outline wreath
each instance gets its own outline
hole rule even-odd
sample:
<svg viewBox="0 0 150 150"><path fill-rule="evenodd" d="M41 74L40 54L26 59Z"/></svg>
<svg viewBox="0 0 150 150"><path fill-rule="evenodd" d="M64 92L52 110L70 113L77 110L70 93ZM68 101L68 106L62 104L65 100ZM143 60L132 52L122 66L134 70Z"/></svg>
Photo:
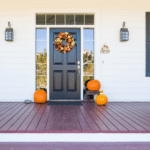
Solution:
<svg viewBox="0 0 150 150"><path fill-rule="evenodd" d="M66 53L71 51L73 48L73 47L75 44L73 36L67 32L63 33L64 32L60 32L58 36L55 37L55 43L54 43L56 50L62 53ZM64 45L63 45L62 41L64 40L68 43Z"/></svg>

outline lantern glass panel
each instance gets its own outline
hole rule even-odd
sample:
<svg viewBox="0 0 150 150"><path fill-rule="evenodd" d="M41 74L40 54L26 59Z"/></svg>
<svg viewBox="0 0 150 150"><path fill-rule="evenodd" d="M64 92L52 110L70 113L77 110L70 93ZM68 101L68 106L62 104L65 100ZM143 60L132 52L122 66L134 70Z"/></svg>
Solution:
<svg viewBox="0 0 150 150"><path fill-rule="evenodd" d="M13 41L13 29L11 28L7 28L5 32L5 40L8 41Z"/></svg>

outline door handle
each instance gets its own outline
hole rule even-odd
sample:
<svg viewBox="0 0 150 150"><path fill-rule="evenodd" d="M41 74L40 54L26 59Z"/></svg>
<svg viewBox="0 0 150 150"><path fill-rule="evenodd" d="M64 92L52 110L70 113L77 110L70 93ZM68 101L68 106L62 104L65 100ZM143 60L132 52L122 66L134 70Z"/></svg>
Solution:
<svg viewBox="0 0 150 150"><path fill-rule="evenodd" d="M78 76L80 76L80 69L78 69Z"/></svg>
<svg viewBox="0 0 150 150"><path fill-rule="evenodd" d="M80 65L77 66L78 76L80 76Z"/></svg>

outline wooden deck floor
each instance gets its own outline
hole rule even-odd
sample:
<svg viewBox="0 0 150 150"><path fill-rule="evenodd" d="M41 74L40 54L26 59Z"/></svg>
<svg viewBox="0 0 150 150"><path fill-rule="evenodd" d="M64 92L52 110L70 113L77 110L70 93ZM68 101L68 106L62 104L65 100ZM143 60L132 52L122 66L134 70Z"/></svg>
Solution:
<svg viewBox="0 0 150 150"><path fill-rule="evenodd" d="M52 106L46 104L42 105L33 103L31 104L17 103L16 102L12 103L4 103L0 102L0 133L82 133L125 133L150 133L150 102L113 102L109 103L105 106L98 106L94 103L83 103L83 106L60 106L50 105Z"/></svg>

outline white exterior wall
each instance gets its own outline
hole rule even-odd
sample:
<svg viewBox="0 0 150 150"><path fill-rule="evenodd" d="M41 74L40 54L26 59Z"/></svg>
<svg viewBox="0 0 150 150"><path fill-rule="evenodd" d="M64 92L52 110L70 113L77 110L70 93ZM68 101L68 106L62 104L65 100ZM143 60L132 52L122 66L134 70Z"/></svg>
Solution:
<svg viewBox="0 0 150 150"><path fill-rule="evenodd" d="M126 1L121 2L117 0L105 1L106 2L86 0L66 1L62 1L36 0L36 4L34 1L23 1L15 0L12 2L10 1L9 5L2 2L0 6L0 101L23 101L26 99L33 99L33 94L35 90L35 13L40 12L47 13L53 9L57 12L67 12L73 13L75 9L83 12L87 12L91 10L94 10L96 18L95 37L95 79L98 79L101 83L104 94L108 96L109 101L150 101L150 78L145 76L145 63L146 57L145 50L145 12L150 12L149 4L147 0L136 3L134 1L124 2ZM6 42L4 39L5 34L4 33L9 20L14 30L14 42ZM129 30L129 41L124 43L120 42L120 29L124 20L126 22L126 26ZM100 54L100 50L105 42L110 47L110 54Z"/></svg>

